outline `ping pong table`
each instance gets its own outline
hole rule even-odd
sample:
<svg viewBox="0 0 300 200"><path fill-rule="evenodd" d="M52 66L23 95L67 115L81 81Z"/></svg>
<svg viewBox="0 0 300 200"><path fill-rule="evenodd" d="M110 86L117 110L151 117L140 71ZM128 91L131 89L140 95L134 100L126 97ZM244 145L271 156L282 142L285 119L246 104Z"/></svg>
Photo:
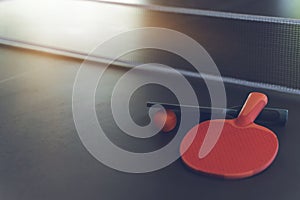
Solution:
<svg viewBox="0 0 300 200"><path fill-rule="evenodd" d="M298 12L280 10L285 1L233 1L229 3L219 0L198 2L191 0L185 2L179 1L152 1L106 1L76 1L78 15L81 7L87 11L93 8L94 21L87 25L68 32L66 26L58 26L56 31L49 31L57 24L29 17L29 21L24 22L19 17L24 15L16 10L18 4L13 1L0 2L0 16L6 16L0 19L0 193L0 198L5 200L26 199L178 199L200 198L205 199L300 199L300 170L299 145L300 135L298 131L300 92L300 25ZM188 170L179 159L164 168L153 172L136 174L117 171L96 160L87 150L82 143L76 129L72 109L73 88L76 76L86 56L94 45L120 32L145 26L169 28L185 33L204 46L216 63L224 80L227 104L230 107L242 104L249 92L256 91L266 93L269 98L268 107L284 108L289 110L289 120L286 126L269 126L277 135L280 143L279 153L273 164L265 172L250 178L232 181L201 175ZM130 69L130 65L148 63L162 63L173 67L183 73L195 91L201 105L210 106L209 94L204 80L196 75L189 63L168 52L147 49L126 54L107 68L98 86L95 96L95 106L99 122L107 133L107 137L118 146L132 152L149 152L163 147L173 139L176 131L166 134L159 134L147 139L136 138L126 135L115 123L111 109L111 98L115 84ZM141 125L149 124L147 101L178 103L175 95L165 87L154 84L149 84L137 89L132 95L129 108L134 121ZM92 72L95 68L102 68L106 66L105 61L110 59L110 55L91 54L87 69ZM211 16L222 13L234 13L231 17ZM123 84L124 92L132 86ZM68 25L67 21L62 20L61 25ZM41 31L42 35L30 35ZM71 5L74 1L68 1L67 6ZM97 23L97 27L92 27L92 23ZM38 30L49 26L50 29ZM100 20L100 15L107 20ZM82 29L81 35L76 32ZM137 75L136 80L143 78ZM94 33L88 33L92 28ZM203 11L216 11L208 13Z"/></svg>

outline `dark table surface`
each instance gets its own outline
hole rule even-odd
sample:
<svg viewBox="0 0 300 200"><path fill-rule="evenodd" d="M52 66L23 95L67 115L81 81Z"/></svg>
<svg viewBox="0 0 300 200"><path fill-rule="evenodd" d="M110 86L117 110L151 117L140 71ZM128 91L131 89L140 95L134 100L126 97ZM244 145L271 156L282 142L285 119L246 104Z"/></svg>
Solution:
<svg viewBox="0 0 300 200"><path fill-rule="evenodd" d="M179 159L165 168L154 172L142 174L132 174L117 171L106 166L94 159L83 146L76 131L72 114L72 89L77 71L82 61L63 57L55 56L4 46L0 46L0 189L0 199L10 200L55 199L182 199L256 199L291 200L300 198L300 158L298 154L300 137L298 126L300 109L299 104L300 96L234 85L226 85L228 106L241 105L250 91L263 91L269 96L269 106L290 109L289 121L286 127L270 127L278 136L280 143L279 153L275 161L268 170L254 177L236 181L229 181L200 175L187 170ZM107 127L109 137L120 146L133 151L142 151L162 147L173 135L159 135L151 140L143 141L124 136L114 123L109 108L110 96L115 82L127 70L116 67L110 67L105 74L103 82L96 97L96 108L100 123ZM168 102L174 100L165 88L160 88L154 85L150 85L137 91L132 97L133 105L132 112L137 121L143 121L147 113L143 105L147 100ZM205 96L205 88L202 80L195 79L190 81L199 92L199 101L204 105L210 105ZM96 67L104 67L95 63Z"/></svg>

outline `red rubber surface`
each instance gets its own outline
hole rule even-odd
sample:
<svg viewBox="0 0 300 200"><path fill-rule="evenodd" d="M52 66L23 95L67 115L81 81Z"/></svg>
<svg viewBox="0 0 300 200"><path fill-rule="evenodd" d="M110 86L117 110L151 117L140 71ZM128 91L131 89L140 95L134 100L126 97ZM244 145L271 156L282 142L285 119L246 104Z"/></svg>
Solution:
<svg viewBox="0 0 300 200"><path fill-rule="evenodd" d="M223 120L213 120L211 121L207 121L192 128L184 138L180 147L180 152L182 156L182 160L190 167L194 170L212 175L219 176L226 178L235 179L248 177L256 174L267 168L273 161L278 151L278 140L276 135L268 129L258 125L252 124L246 127L239 127L235 125L235 120L226 120L220 137L213 149L206 157L200 159L198 155L208 128L210 122L217 123L221 122ZM196 136L186 152L183 152L191 142L196 132Z"/></svg>

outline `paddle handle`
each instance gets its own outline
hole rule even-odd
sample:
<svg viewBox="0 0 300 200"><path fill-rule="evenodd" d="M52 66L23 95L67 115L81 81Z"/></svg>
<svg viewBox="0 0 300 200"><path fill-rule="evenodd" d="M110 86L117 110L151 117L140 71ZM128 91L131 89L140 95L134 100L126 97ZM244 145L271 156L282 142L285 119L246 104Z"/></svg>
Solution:
<svg viewBox="0 0 300 200"><path fill-rule="evenodd" d="M159 104L168 110L168 109L174 111L178 116L180 113L181 108L185 108L186 109L190 112L200 112L201 119L200 122L211 119L211 113L214 112L217 114L226 114L226 118L237 118L238 115L240 110L241 110L242 106L235 106L227 109L225 108L214 108L199 106L194 106L184 105L165 103L157 102L153 102L149 101L146 105L147 107L151 107L154 105ZM283 126L287 123L288 119L288 110L286 109L274 108L266 108L266 106L255 120L258 124L267 125L276 125Z"/></svg>
<svg viewBox="0 0 300 200"><path fill-rule="evenodd" d="M236 120L236 124L240 126L246 126L254 122L254 121L266 105L268 101L268 99L266 95L262 93L255 92L251 92L253 93L250 93Z"/></svg>

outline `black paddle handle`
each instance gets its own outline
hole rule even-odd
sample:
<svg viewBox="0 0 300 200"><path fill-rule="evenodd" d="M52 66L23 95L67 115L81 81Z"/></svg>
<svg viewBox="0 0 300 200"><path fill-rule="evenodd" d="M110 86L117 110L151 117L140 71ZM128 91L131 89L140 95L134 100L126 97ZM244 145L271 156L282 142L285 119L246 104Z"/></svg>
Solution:
<svg viewBox="0 0 300 200"><path fill-rule="evenodd" d="M241 106L236 107L227 109L223 108L214 108L206 107L190 106L184 105L172 104L153 102L147 102L147 107L150 107L156 104L158 104L162 106L166 109L168 109L173 110L178 116L180 112L180 108L185 108L192 111L198 110L200 111L201 121L209 120L212 112L221 114L226 115L226 118L236 118L238 115L241 108ZM288 119L288 110L284 109L274 108L264 108L262 112L260 114L255 121L257 123L265 125L274 125L283 126L287 123Z"/></svg>
<svg viewBox="0 0 300 200"><path fill-rule="evenodd" d="M287 123L288 119L288 111L287 109L271 108L265 107L256 119L255 122L266 125L276 125L283 126ZM230 111L226 114L232 116L232 118L236 118L237 116L241 108L240 106L238 107L234 107L230 109ZM239 111L237 112L232 112L231 110L234 110Z"/></svg>
<svg viewBox="0 0 300 200"><path fill-rule="evenodd" d="M279 125L283 126L287 123L288 119L288 110L284 109L269 108L265 108L260 114L257 118L256 121L259 123L274 125Z"/></svg>

